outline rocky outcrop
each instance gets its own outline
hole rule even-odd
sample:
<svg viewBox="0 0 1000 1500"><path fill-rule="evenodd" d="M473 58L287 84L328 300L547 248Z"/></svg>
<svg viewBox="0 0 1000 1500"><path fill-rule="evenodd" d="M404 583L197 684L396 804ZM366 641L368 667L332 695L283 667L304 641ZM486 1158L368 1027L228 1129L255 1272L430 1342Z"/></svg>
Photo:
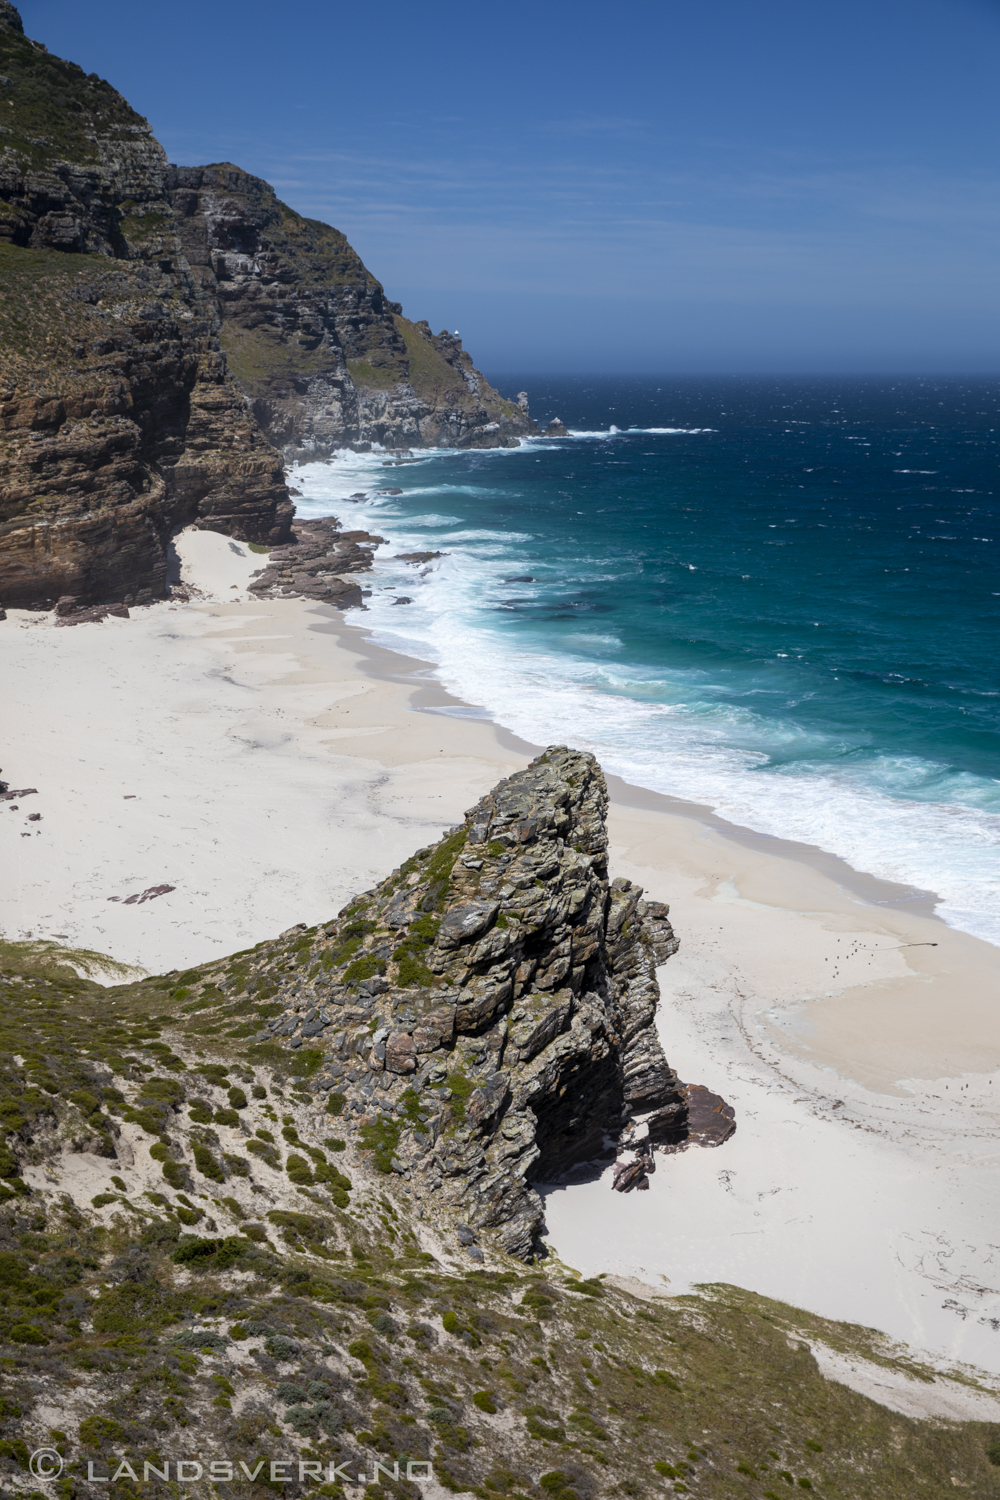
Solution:
<svg viewBox="0 0 1000 1500"><path fill-rule="evenodd" d="M186 259L221 308L223 346L266 434L292 457L322 457L345 445L375 443L391 448L415 446L492 447L516 444L517 435L536 431L524 402L502 399L474 366L459 337L406 319L337 229L301 216L279 201L270 185L228 163L204 167L168 169L165 180Z"/></svg>
<svg viewBox="0 0 1000 1500"><path fill-rule="evenodd" d="M657 1003L656 949L676 947L663 907L654 903L656 938L644 919L641 887L608 876L605 781L593 756L554 747L476 804L460 828L417 855L315 935L292 931L245 975L248 995L273 976L276 1012L256 1041L319 1051L313 1087L334 1100L347 1128L389 1143L392 1167L436 1221L453 1214L523 1259L534 1254L542 1224L542 1205L533 1183L553 1180L577 1162L599 1156L637 1113L683 1111L682 1089L663 1055L652 1022ZM297 955L292 978L286 966L288 952Z"/></svg>
<svg viewBox="0 0 1000 1500"><path fill-rule="evenodd" d="M322 456L345 444L497 446L535 429L524 402L508 403L487 385L456 338L405 320L338 231L294 213L260 180L229 166L188 169L170 167L149 126L110 85L26 38L16 8L2 0L0 24L0 605L46 609L68 596L82 608L122 604L126 596L165 595L169 535L192 521L244 540L274 544L287 541L293 512L278 446L298 455Z"/></svg>
<svg viewBox="0 0 1000 1500"><path fill-rule="evenodd" d="M437 1196L418 1188L419 1166L400 1173L410 1136L436 1136L435 1153L472 1128L483 1141L517 1137L515 1103L531 1065L503 1061L495 1074L427 1109L418 1070L448 1026L394 1027L371 1048L404 1070L395 1109L335 1113L308 1084L323 1057L320 1022L299 1017L301 1047L251 1041L278 988L312 974L316 930L299 929L217 964L104 988L76 972L85 956L43 941L0 944L0 1474L7 1497L141 1495L153 1500L218 1500L218 1495L313 1495L522 1497L526 1500L599 1500L676 1493L716 1500L806 1491L853 1500L898 1496L991 1495L996 1423L952 1420L963 1387L872 1329L831 1321L719 1282L683 1292L664 1284L678 1242L711 1231L712 1199L668 1212L674 1162L647 1154L618 1175L649 1194L631 1206L634 1224L656 1217L641 1279L572 1269L578 1247L594 1269L614 1265L599 1213L582 1237L525 1265L505 1255L493 1231L463 1219L456 1178ZM934 1391L948 1422L912 1420L823 1375L809 1350L837 1349L857 1370L897 1371L908 1386ZM443 913L458 953L490 936L479 915ZM159 885L127 898L137 906L165 892ZM622 1199L607 1193L605 1212L623 1214Z"/></svg>
<svg viewBox="0 0 1000 1500"><path fill-rule="evenodd" d="M290 541L271 550L267 566L259 571L248 590L260 597L277 598L285 597L308 598L343 609L363 606L363 592L357 584L344 579L342 574L371 570L374 548L384 541L382 537L362 531L342 531L336 517L310 521L297 521Z"/></svg>

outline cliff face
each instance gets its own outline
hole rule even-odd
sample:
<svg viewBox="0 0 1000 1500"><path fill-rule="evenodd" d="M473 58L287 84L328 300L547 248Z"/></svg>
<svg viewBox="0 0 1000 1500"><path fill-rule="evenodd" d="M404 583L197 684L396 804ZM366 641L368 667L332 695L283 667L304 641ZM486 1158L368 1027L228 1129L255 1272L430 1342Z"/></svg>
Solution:
<svg viewBox="0 0 1000 1500"><path fill-rule="evenodd" d="M0 13L0 104L4 126L0 148L0 603L45 608L67 594L88 602L164 593L170 531L199 518L213 528L260 543L286 539L292 513L280 457L261 433L218 348L219 313L184 261L163 185L165 157L146 124L108 84L50 55L22 35L16 12L8 5Z"/></svg>
<svg viewBox="0 0 1000 1500"><path fill-rule="evenodd" d="M261 424L272 441L296 456L325 456L340 446L369 442L389 446L495 447L535 429L523 408L499 396L474 367L458 338L405 319L338 230L302 217L280 202L269 184L227 163L208 167L169 169L165 179L185 256L221 309L223 346Z"/></svg>
<svg viewBox="0 0 1000 1500"><path fill-rule="evenodd" d="M287 542L292 514L279 448L316 457L348 444L496 446L534 428L525 411L493 392L456 340L405 320L339 233L280 204L269 185L232 167L170 168L148 125L110 85L26 38L16 9L0 0L0 604L46 609L65 594L87 603L164 595L169 533L193 521L248 541Z"/></svg>

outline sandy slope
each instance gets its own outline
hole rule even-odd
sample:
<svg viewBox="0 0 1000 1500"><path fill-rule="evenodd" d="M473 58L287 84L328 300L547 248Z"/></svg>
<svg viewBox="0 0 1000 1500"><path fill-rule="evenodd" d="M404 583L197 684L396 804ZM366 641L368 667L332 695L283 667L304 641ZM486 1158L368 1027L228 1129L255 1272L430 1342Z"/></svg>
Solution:
<svg viewBox="0 0 1000 1500"><path fill-rule="evenodd" d="M674 1292L702 1280L730 1280L824 1314L870 1324L940 1355L1000 1371L1000 1226L997 1140L1000 1032L995 1003L1000 952L943 926L927 901L858 874L820 851L746 834L699 809L616 785L611 825L615 869L671 903L682 951L661 971L663 1045L682 1077L719 1090L737 1107L739 1131L722 1149L661 1158L649 1192L612 1197L607 1180L568 1184L548 1194L551 1240L570 1264L657 1281L666 1275ZM7 937L52 937L162 972L245 947L298 921L320 921L458 819L487 788L535 753L488 723L460 715L424 665L374 649L363 638L363 618L293 601L255 602L245 588L261 559L224 538L198 531L178 539L185 577L203 591L192 603L137 610L131 620L56 629L47 618L14 611L0 628L5 780L39 794L0 807L0 929ZM128 904L126 899L166 884L174 889Z"/></svg>
<svg viewBox="0 0 1000 1500"><path fill-rule="evenodd" d="M6 718L4 777L14 787L38 787L13 813L0 806L0 858L10 873L0 898L0 927L8 936L64 936L69 945L96 948L159 972L238 950L296 922L323 920L455 820L521 758L502 751L485 727L408 712L411 688L364 676L359 653L338 642L335 612L294 601L256 602L230 583L235 575L245 583L262 559L210 532L182 536L186 578L197 578L205 593L196 605L161 605L133 612L132 619L56 629L47 619L14 610L4 628L0 683ZM162 884L171 892L129 905L125 899Z"/></svg>
<svg viewBox="0 0 1000 1500"><path fill-rule="evenodd" d="M707 1084L737 1107L738 1133L721 1148L659 1158L649 1192L615 1198L615 1213L608 1215L609 1177L553 1188L546 1197L551 1239L561 1254L585 1271L668 1277L672 1292L706 1281L730 1281L829 1316L871 1325L926 1351L1000 1372L1000 1082L993 1003L1000 953L901 903L881 906L863 898L866 881L831 879L829 862L777 841L740 838L680 816L619 806L613 821L615 868L656 893L663 881L683 946L658 974L664 1003L657 1022L666 1052L685 1080ZM891 901L900 891L873 881L868 894Z"/></svg>

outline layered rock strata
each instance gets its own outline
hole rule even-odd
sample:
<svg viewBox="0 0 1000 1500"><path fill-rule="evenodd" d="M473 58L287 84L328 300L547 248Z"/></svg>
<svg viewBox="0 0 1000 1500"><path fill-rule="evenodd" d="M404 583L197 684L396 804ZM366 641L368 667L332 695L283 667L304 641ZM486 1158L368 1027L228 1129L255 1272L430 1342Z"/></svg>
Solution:
<svg viewBox="0 0 1000 1500"><path fill-rule="evenodd" d="M261 425L274 443L296 458L323 457L345 445L492 447L516 444L518 436L537 431L524 402L502 399L474 366L457 334L433 334L428 324L403 318L401 305L391 301L340 232L318 221L304 218L279 201L269 184L228 163L203 167L170 169L164 178L184 252L193 271L221 310L223 347Z"/></svg>
<svg viewBox="0 0 1000 1500"><path fill-rule="evenodd" d="M241 980L249 997L274 975L276 1012L255 1042L317 1053L314 1085L363 1137L391 1148L391 1165L435 1219L453 1213L522 1259L533 1255L543 1222L541 1200L533 1187L602 1152L634 1115L653 1111L684 1112L684 1093L662 1053L652 1022L658 999L654 965L677 947L663 905L643 903L641 888L607 873L606 783L593 756L554 747L475 805L461 827L414 857L317 933L290 931L279 946L262 953ZM283 968L284 955L294 955L295 971Z"/></svg>
<svg viewBox="0 0 1000 1500"><path fill-rule="evenodd" d="M534 430L525 401L506 402L485 381L456 337L405 319L339 232L279 203L269 185L229 165L189 169L170 167L149 126L110 85L26 38L16 9L4 0L0 17L0 604L46 609L65 596L86 608L165 590L169 534L194 520L245 541L287 541L292 511L279 446L298 456L323 456L346 444L498 446Z"/></svg>
<svg viewBox="0 0 1000 1500"><path fill-rule="evenodd" d="M229 373L218 341L219 311L188 270L162 184L166 157L145 121L107 84L25 38L13 6L0 13L0 93L5 105L0 161L0 603L47 609L64 595L88 604L165 591L169 533L195 519L243 540L278 541L286 537L292 512L280 456L268 442Z"/></svg>

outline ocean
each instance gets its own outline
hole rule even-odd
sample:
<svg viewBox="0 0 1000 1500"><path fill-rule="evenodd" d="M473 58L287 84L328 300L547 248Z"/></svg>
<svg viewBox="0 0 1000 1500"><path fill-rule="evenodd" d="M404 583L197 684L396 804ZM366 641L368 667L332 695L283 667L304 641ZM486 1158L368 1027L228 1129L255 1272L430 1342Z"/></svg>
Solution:
<svg viewBox="0 0 1000 1500"><path fill-rule="evenodd" d="M571 436L532 439L510 450L417 450L415 463L385 468L386 455L348 453L294 470L303 516L331 514L385 536L366 616L349 616L382 645L423 657L453 695L533 743L565 742L594 751L606 769L646 788L708 805L735 823L830 850L863 871L940 895L939 914L956 927L1000 945L1000 472L1000 379L497 378L504 395L527 389L535 419L562 418ZM442 553L425 566L392 560L414 550Z"/></svg>

